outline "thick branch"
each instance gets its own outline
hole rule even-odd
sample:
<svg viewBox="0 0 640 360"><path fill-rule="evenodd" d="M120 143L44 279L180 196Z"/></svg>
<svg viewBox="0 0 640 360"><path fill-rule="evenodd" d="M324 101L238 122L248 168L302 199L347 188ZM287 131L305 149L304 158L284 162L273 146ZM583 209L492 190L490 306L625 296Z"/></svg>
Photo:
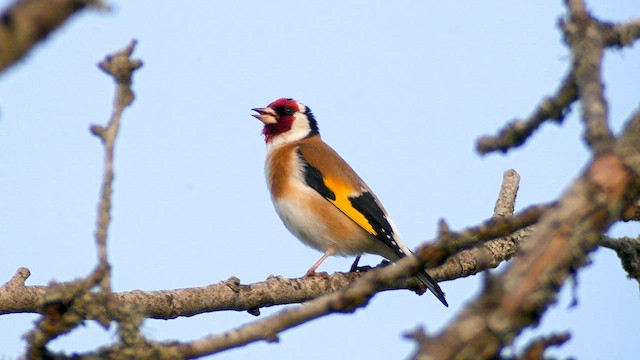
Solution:
<svg viewBox="0 0 640 360"><path fill-rule="evenodd" d="M127 304L136 304L138 313L146 317L160 319L170 319L183 316L191 316L203 313L227 310L248 311L256 315L260 308L278 305L301 303L325 294L345 288L361 277L363 273L335 273L326 278L306 278L288 279L280 277L270 277L265 281L252 284L241 284L239 279L233 278L223 282L202 287L156 291L142 291L138 290L111 294L115 307ZM41 311L41 306L47 290L47 286L24 286L24 282L28 276L29 270L22 267L11 280L0 288L0 314L17 313L37 313ZM414 279L406 279L390 285L382 290L410 289L417 292L424 291ZM87 318L91 319L83 303L75 303L79 313L87 314ZM106 312L102 306L100 312Z"/></svg>
<svg viewBox="0 0 640 360"><path fill-rule="evenodd" d="M0 73L21 59L38 43L47 38L49 34L61 26L72 16L90 4L100 8L106 8L101 2L96 0L17 0L2 12L0 16Z"/></svg>
<svg viewBox="0 0 640 360"><path fill-rule="evenodd" d="M622 217L624 209L637 202L640 177L631 163L640 160L640 143L631 144L640 137L640 116L635 116L630 121L617 145L624 146L624 152L602 154L596 157L563 196L557 206L542 215L536 230L522 247L520 254L501 275L494 279L490 278L484 291L445 329L434 338L421 342L416 358L441 359L468 358L486 359L497 357L501 349L526 327L536 324L540 315L555 298L556 293L564 281L583 265L589 252L597 246L601 233Z"/></svg>

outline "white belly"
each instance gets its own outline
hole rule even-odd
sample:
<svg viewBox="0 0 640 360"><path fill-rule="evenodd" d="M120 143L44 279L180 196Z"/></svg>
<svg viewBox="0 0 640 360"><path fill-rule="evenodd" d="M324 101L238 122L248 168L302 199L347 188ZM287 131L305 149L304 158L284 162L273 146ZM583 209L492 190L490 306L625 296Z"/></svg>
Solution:
<svg viewBox="0 0 640 360"><path fill-rule="evenodd" d="M317 250L324 252L330 249L334 250L336 255L347 256L355 256L364 253L371 253L378 254L391 259L396 257L376 238L368 233L329 202L312 189L308 188L300 191L309 191L302 196L292 196L273 201L276 210L287 229L303 243ZM320 213L309 207L309 196L324 206L324 210Z"/></svg>

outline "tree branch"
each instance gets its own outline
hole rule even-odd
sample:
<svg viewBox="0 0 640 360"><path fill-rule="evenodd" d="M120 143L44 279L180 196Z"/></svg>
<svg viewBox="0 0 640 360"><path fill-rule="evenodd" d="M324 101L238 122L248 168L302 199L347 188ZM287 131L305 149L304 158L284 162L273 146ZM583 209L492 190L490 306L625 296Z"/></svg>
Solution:
<svg viewBox="0 0 640 360"><path fill-rule="evenodd" d="M99 64L101 69L113 76L117 83L116 98L113 114L106 128L94 125L90 130L102 140L105 150L103 183L99 205L95 235L98 251L98 266L86 278L61 284L53 284L45 288L39 311L43 316L37 321L33 329L26 335L27 341L26 359L39 359L52 357L46 346L53 339L74 329L88 317L94 319L107 328L112 320L116 320L119 325L120 344L128 345L141 342L141 336L139 335L140 317L131 311L130 307L114 307L109 301L111 297L110 270L107 258L106 246L107 232L110 221L111 198L112 194L114 146L123 110L133 101L133 94L130 88L132 73L142 65L140 61L129 59L135 47L135 40L128 47L109 56ZM29 272L21 269L13 280L3 286L3 290L20 289L20 284L24 289L24 282ZM93 290L98 284L100 288L96 291Z"/></svg>
<svg viewBox="0 0 640 360"><path fill-rule="evenodd" d="M621 262L623 268L627 273L629 278L634 279L640 284L640 237L635 239L624 237L619 239L615 239L602 234L599 244L602 247L608 248L615 251Z"/></svg>
<svg viewBox="0 0 640 360"><path fill-rule="evenodd" d="M562 197L557 206L544 213L531 237L521 248L520 255L496 278L488 277L484 291L458 315L446 329L427 341L421 341L415 358L443 359L466 358L487 359L497 357L503 346L511 342L525 327L534 325L550 303L554 301L557 292L563 282L585 263L588 253L596 247L601 233L622 217L624 209L638 201L640 184L640 160L640 116L635 116L630 119L622 136L614 148L619 152L596 155L587 168Z"/></svg>
<svg viewBox="0 0 640 360"><path fill-rule="evenodd" d="M525 350L522 356L516 358L519 360L542 360L546 359L544 353L549 347L560 346L567 342L572 336L567 332L563 332L565 333L554 334L550 336L537 339L530 343Z"/></svg>
<svg viewBox="0 0 640 360"><path fill-rule="evenodd" d="M101 192L96 223L95 236L98 252L98 268L101 274L101 285L105 294L111 294L110 273L110 267L107 257L106 243L108 234L108 229L111 219L111 204L113 191L114 169L114 153L115 143L120 127L120 122L124 109L134 101L134 95L131 89L132 77L134 71L140 68L143 63L139 60L130 58L136 46L135 39L124 49L108 56L98 64L99 68L113 77L116 83L116 92L113 113L106 128L98 125L91 125L90 131L101 140L105 148L103 182L101 188Z"/></svg>
<svg viewBox="0 0 640 360"><path fill-rule="evenodd" d="M570 111L572 105L578 98L577 89L574 81L573 72L569 72L562 81L561 85L554 95L544 99L527 119L521 120L515 120L511 122L501 130L497 136L484 136L477 141L476 148L479 153L483 155L496 151L500 151L504 153L508 150L523 145L543 123L552 120L561 123Z"/></svg>
<svg viewBox="0 0 640 360"><path fill-rule="evenodd" d="M501 263L511 258L516 252L521 242L525 240L532 232L535 223L541 214L554 205L550 204L532 208L534 212L533 216L536 220L530 219L531 225L525 226L507 235L484 242L480 241L476 246L458 252L447 260L445 264L435 268L430 272L435 279L441 280L451 280L476 274L482 271L496 267ZM505 171L500 191L494 210L494 219L503 219L507 220L513 215L519 184L520 177L513 169Z"/></svg>
<svg viewBox="0 0 640 360"><path fill-rule="evenodd" d="M608 123L608 104L604 96L604 88L601 76L605 42L601 23L592 17L586 9L583 0L565 0L569 11L568 20L562 24L566 41L571 47L573 72L581 103L582 120L585 124L585 142L597 153L608 151L613 143L613 135Z"/></svg>
<svg viewBox="0 0 640 360"><path fill-rule="evenodd" d="M98 0L60 0L56 1L44 0L17 0L0 14L0 73L21 59L38 43L47 38L49 34L61 26L72 16L89 5L105 10L107 6Z"/></svg>
<svg viewBox="0 0 640 360"><path fill-rule="evenodd" d="M272 277L263 282L246 285L241 284L239 279L235 278L216 284L203 287L162 291L133 291L113 294L111 301L116 308L128 304L136 304L138 314L145 317L161 319L169 319L181 316L190 316L206 312L226 310L247 311L255 315L259 314L259 308L271 306L305 302L325 294L338 291L349 286L362 277L362 273L335 273L326 278L312 278L286 279L279 277ZM482 248L462 251L454 246L446 246L446 254L434 247L441 256L452 256L446 263L430 271L436 281L448 280L469 275L487 268L493 267L512 256L521 240L521 234L527 229L521 229L505 238L492 240L482 245L486 241L496 237L508 234L516 229L536 222L540 215L551 206L547 205L532 208L512 218L498 217L458 234L448 231L441 234L440 243L451 241L467 249L479 244ZM27 312L38 312L47 288L43 286L24 286L24 281L28 275L28 270L24 269L18 272L27 276L17 282L17 285L0 287L0 313ZM504 173L504 179L496 205L496 214L508 215L513 209L518 185L519 177L512 169ZM410 289L418 293L424 293L424 287L412 278L402 278L378 286L377 291L404 289ZM107 311L104 306L77 300L74 304L76 313L82 314L89 320L98 315L104 317ZM420 262L414 262L407 271L419 269ZM94 312L88 312L86 307L91 307ZM419 253L430 253L426 249Z"/></svg>
<svg viewBox="0 0 640 360"><path fill-rule="evenodd" d="M140 314L148 318L163 319L170 319L183 316L191 316L203 313L228 310L247 311L255 315L259 314L259 309L265 307L305 302L318 296L345 288L361 277L363 273L334 273L325 278L306 278L288 279L280 277L270 277L265 281L252 284L241 284L239 279L234 277L219 283L201 287L156 291L144 291L136 290L127 292L113 293L112 300L117 305L135 303ZM20 268L17 274L26 273L26 277L16 280L17 275L0 289L0 314L17 313L38 313L47 290L47 286L24 286L24 281L30 272L27 268ZM416 280L406 279L392 284L383 290L409 289L421 293L425 291ZM77 303L79 313L86 314L87 312L82 303Z"/></svg>
<svg viewBox="0 0 640 360"><path fill-rule="evenodd" d="M287 309L276 314L219 335L210 336L193 342L183 343L172 342L166 343L154 343L146 342L135 351L136 356L143 357L150 352L158 356L193 358L216 353L257 341L274 341L279 333L283 331L319 317L338 312L352 312L359 307L365 306L377 292L395 287L399 284L417 286L420 292L425 292L422 286L412 279L404 280L413 275L421 268L422 263L418 257L409 257L397 262L395 266L388 266L362 274L335 274L329 277L330 281L343 276L352 278L353 282L336 291L306 302L303 306ZM456 253L452 246L446 246L442 244L454 239L458 245L471 246L501 235L505 235L517 228L526 226L535 221L547 207L534 207L510 219L498 217L458 234L448 231L441 233L434 246L419 253L428 253L434 249L439 252L444 249L452 254ZM515 200L518 177L513 171L507 171L496 207L496 211L509 211ZM233 278L216 286L212 294L239 293L248 288L239 284L239 280ZM264 285L265 289L273 287L273 282L281 282L296 281L292 286L298 290L292 293L298 293L305 288L297 289L303 283L319 285L325 283L328 279L314 278L288 280L273 278ZM166 292L131 292L132 299L122 299L123 303L141 303L140 296L157 295L157 301L166 303L168 298L179 294ZM121 346L117 344L99 349L99 351L77 356L78 359L112 356L121 352ZM206 297L200 289L192 289L183 295L190 298L183 304L194 303L194 295L200 298ZM232 300L243 299L243 307L247 307L245 295L258 292L254 285L243 294L231 295ZM264 293L255 298L265 300ZM23 280L16 280L9 283L19 283ZM279 288L273 293L283 293Z"/></svg>
<svg viewBox="0 0 640 360"><path fill-rule="evenodd" d="M611 47L622 47L632 45L636 40L640 39L640 20L635 20L622 24L605 24L602 30L606 46Z"/></svg>
<svg viewBox="0 0 640 360"><path fill-rule="evenodd" d="M623 24L610 24L594 20L586 10L581 0L570 0L568 4L570 11L569 21L561 22L566 41L572 46L573 61L570 69L555 94L544 99L529 117L523 120L515 120L507 124L496 136L483 136L476 142L476 150L483 155L497 151L503 152L523 145L543 123L551 120L561 123L571 110L571 105L580 98L587 103L588 107L583 106L582 114L586 125L585 138L588 144L595 148L607 147L612 139L612 134L606 123L607 106L600 73L603 51L605 47L620 47L632 45L640 36L640 21L636 20Z"/></svg>

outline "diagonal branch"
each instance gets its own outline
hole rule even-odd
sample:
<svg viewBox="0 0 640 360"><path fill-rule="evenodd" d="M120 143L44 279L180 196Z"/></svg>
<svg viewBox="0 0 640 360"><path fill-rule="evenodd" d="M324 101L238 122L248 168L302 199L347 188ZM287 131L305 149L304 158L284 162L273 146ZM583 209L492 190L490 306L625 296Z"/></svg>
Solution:
<svg viewBox="0 0 640 360"><path fill-rule="evenodd" d="M73 15L90 5L106 10L105 4L98 0L59 0L55 1L45 0L17 0L0 14L0 73L20 60L38 43L47 38L49 34L61 26Z"/></svg>
<svg viewBox="0 0 640 360"><path fill-rule="evenodd" d="M629 121L621 138L615 145L616 153L612 152L596 155L584 172L563 195L557 206L547 212L541 217L536 230L522 247L520 255L497 278L489 277L484 291L471 303L441 332L434 337L420 342L416 358L443 359L466 358L486 359L497 357L502 347L509 343L526 327L536 324L548 305L555 300L556 293L565 280L585 264L588 253L597 247L600 234L614 222L622 218L625 209L636 203L640 194L640 115L636 114Z"/></svg>
<svg viewBox="0 0 640 360"><path fill-rule="evenodd" d="M543 123L551 120L561 123L569 112L572 104L578 100L577 89L574 80L573 73L569 72L562 81L561 85L557 91L551 96L544 99L527 119L521 120L514 120L506 126L495 136L484 136L477 141L476 148L480 154L484 155L491 152L498 151L505 152L510 149L518 147L524 144Z"/></svg>
<svg viewBox="0 0 640 360"><path fill-rule="evenodd" d="M583 104L582 115L586 125L585 138L588 144L596 150L607 147L612 139L612 134L606 123L607 104L603 94L604 90L600 73L604 47L620 47L632 45L640 36L640 19L623 24L610 24L597 21L587 12L581 0L568 1L571 13L567 22L561 22L566 40L573 48L573 60L571 68L558 89L553 95L544 99L529 117L523 120L515 120L509 123L496 136L483 136L476 142L476 150L483 155L497 151L503 152L523 145L543 123L551 120L561 123L571 110L571 105L580 98Z"/></svg>

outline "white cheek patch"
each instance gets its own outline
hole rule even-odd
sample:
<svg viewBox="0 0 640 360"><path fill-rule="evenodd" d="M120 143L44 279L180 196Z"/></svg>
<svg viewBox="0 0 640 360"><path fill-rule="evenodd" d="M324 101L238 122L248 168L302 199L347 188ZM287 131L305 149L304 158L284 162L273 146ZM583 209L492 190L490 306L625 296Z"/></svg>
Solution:
<svg viewBox="0 0 640 360"><path fill-rule="evenodd" d="M301 137L295 140L300 140L307 136L311 130L308 118L304 114L298 113L294 113L294 121L292 127L288 133L291 132L296 134Z"/></svg>
<svg viewBox="0 0 640 360"><path fill-rule="evenodd" d="M274 136L267 144L267 152L284 144L301 140L307 137L311 131L308 119L307 120L306 115L297 112L294 116L294 120L292 126L290 130L284 133Z"/></svg>

